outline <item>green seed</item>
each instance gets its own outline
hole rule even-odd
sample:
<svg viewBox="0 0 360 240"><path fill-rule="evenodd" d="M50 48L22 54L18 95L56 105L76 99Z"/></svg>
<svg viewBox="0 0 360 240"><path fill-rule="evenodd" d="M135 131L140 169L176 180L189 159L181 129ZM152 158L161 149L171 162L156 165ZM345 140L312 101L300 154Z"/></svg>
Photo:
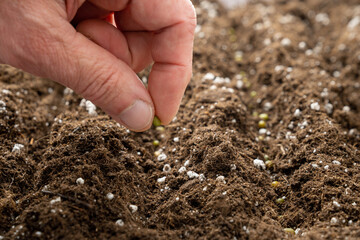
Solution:
<svg viewBox="0 0 360 240"><path fill-rule="evenodd" d="M295 235L295 231L291 228L284 228L284 230L287 234L288 233Z"/></svg>
<svg viewBox="0 0 360 240"><path fill-rule="evenodd" d="M228 34L229 33L230 35L234 35L236 33L234 28L229 28Z"/></svg>
<svg viewBox="0 0 360 240"><path fill-rule="evenodd" d="M255 111L251 114L255 117L258 117L259 113L258 115L258 112Z"/></svg>
<svg viewBox="0 0 360 240"><path fill-rule="evenodd" d="M160 120L156 115L153 120L153 125L156 127L158 127L162 125Z"/></svg>
<svg viewBox="0 0 360 240"><path fill-rule="evenodd" d="M251 91L250 94L251 97L256 97L257 93L256 91Z"/></svg>
<svg viewBox="0 0 360 240"><path fill-rule="evenodd" d="M270 118L269 117L267 113L263 113L259 115L259 118L265 121L266 121Z"/></svg>
<svg viewBox="0 0 360 240"><path fill-rule="evenodd" d="M275 201L279 204L281 204L285 202L285 199L281 198L279 198Z"/></svg>
<svg viewBox="0 0 360 240"><path fill-rule="evenodd" d="M244 77L243 78L243 80L242 78L244 85L245 83L245 87L248 88L251 86L251 83L250 83L248 78L244 75L245 76L242 75L241 74L241 73L239 74Z"/></svg>
<svg viewBox="0 0 360 240"><path fill-rule="evenodd" d="M265 154L264 156L264 160L267 161L269 160L269 156Z"/></svg>
<svg viewBox="0 0 360 240"><path fill-rule="evenodd" d="M267 160L265 163L267 169L269 169L273 167L274 165L274 164L271 160Z"/></svg>
<svg viewBox="0 0 360 240"><path fill-rule="evenodd" d="M275 188L279 187L280 186L280 182L276 181L273 181L271 184L272 187Z"/></svg>
<svg viewBox="0 0 360 240"><path fill-rule="evenodd" d="M258 127L261 128L266 128L266 122L264 120L260 120L258 123Z"/></svg>
<svg viewBox="0 0 360 240"><path fill-rule="evenodd" d="M154 140L153 143L153 144L156 148L157 145L158 147L160 142L158 140Z"/></svg>
<svg viewBox="0 0 360 240"><path fill-rule="evenodd" d="M232 42L236 42L237 38L235 35L231 35L229 39L231 43Z"/></svg>

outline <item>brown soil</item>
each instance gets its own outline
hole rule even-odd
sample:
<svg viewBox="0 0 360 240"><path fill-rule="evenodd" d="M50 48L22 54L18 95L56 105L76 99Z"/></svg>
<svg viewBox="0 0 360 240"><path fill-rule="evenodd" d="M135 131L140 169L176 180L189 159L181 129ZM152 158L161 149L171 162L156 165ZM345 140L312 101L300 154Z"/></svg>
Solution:
<svg viewBox="0 0 360 240"><path fill-rule="evenodd" d="M204 1L196 5L201 29L197 29L194 56L194 77L187 90L177 117L164 131L154 128L144 133L132 133L117 124L99 110L97 116L90 116L84 107L79 106L81 98L53 82L32 76L7 66L0 66L0 239L279 239L290 238L313 239L360 239L360 233L360 48L360 24L355 24L360 15L358 0L336 1L301 0L254 3L242 9L227 12L217 4ZM258 130L259 113L269 114L265 130ZM254 159L267 160L266 169L254 165ZM296 229L296 235L285 232L284 228ZM13 149L15 144L22 144L25 148ZM179 169L185 165L187 171L179 173ZM152 145L154 140L160 140L159 146ZM169 164L171 168L167 173L164 164ZM114 199L108 199L108 193L113 193ZM218 77L215 82L209 72ZM196 172L199 176L189 177Z"/></svg>

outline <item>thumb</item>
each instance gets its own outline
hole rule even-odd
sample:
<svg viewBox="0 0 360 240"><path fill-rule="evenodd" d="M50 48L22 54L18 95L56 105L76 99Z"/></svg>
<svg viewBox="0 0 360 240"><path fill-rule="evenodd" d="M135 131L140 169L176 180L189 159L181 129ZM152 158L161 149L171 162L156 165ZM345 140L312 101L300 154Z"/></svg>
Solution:
<svg viewBox="0 0 360 240"><path fill-rule="evenodd" d="M62 43L66 60L61 63L55 70L53 79L71 88L75 91L101 108L116 120L130 129L136 131L142 131L150 128L154 114L154 109L151 98L147 90L133 70L127 64L79 33L75 33L75 37L71 41L67 39Z"/></svg>
<svg viewBox="0 0 360 240"><path fill-rule="evenodd" d="M149 93L133 70L124 62L117 58L109 52L73 29L69 23L65 22L61 28L57 28L55 32L50 30L45 34L46 40L42 47L37 49L34 54L37 58L36 62L37 68L29 68L37 74L49 78L72 89L77 93L89 100L102 109L117 121L133 131L144 131L151 127L152 122L154 115L154 107ZM28 66L22 68L27 70Z"/></svg>
<svg viewBox="0 0 360 240"><path fill-rule="evenodd" d="M147 90L132 69L125 63L75 30L68 21L65 6L65 1L48 1L44 0L34 1L7 0L0 2L0 15L4 21L0 21L0 30L6 38L0 38L0 61L22 69L33 74L52 79L72 89L101 108L117 121L134 131L144 131L150 127L154 114L154 109L152 100ZM76 0L79 6L83 0ZM71 6L67 11L71 11Z"/></svg>

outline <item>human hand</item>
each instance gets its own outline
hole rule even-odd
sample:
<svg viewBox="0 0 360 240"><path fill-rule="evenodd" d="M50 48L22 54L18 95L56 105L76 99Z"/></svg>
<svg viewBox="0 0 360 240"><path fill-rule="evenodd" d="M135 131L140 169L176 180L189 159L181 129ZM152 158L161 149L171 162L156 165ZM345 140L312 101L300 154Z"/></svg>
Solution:
<svg viewBox="0 0 360 240"><path fill-rule="evenodd" d="M150 127L156 110L156 114L164 124L168 124L177 112L183 94L192 74L192 55L194 32L196 24L196 15L190 0L87 0L39 0L35 1L25 0L0 0L0 62L8 64L34 74L51 79L72 89L101 108L117 121L134 131L144 131ZM135 74L154 62L148 82L147 90ZM117 28L105 20L113 12ZM71 25L71 21L78 23L76 29Z"/></svg>

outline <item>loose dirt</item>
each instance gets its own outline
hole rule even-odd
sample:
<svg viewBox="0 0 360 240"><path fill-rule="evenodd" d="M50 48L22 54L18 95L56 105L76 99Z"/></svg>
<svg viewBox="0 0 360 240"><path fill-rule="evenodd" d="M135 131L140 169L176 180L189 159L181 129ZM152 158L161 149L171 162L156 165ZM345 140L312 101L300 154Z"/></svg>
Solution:
<svg viewBox="0 0 360 240"><path fill-rule="evenodd" d="M226 12L218 3L205 1L195 2L198 16L194 54L194 75L183 99L179 113L172 123L164 128L154 128L144 133L133 133L120 126L98 109L96 113L91 111L91 105L72 92L48 80L35 77L5 65L0 66L0 239L284 239L289 238L312 239L360 239L360 78L360 5L356 0L338 1L299 1L254 2L243 8ZM265 125L259 121L265 118ZM158 139L159 145L152 143Z"/></svg>

